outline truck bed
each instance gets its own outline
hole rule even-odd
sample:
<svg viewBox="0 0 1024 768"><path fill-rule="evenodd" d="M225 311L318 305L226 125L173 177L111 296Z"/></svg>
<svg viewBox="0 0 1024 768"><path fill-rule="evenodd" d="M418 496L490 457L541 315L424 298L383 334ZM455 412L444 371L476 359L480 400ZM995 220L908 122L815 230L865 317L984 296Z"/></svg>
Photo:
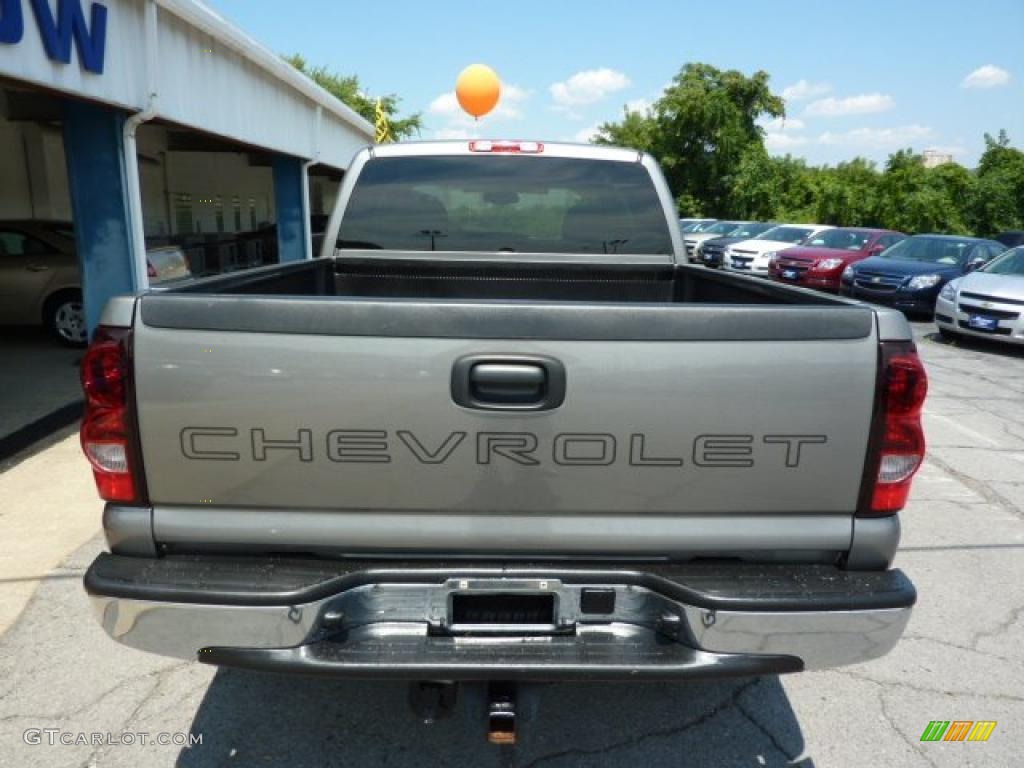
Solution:
<svg viewBox="0 0 1024 768"><path fill-rule="evenodd" d="M658 263L575 263L550 259L505 261L487 257L450 259L376 257L370 254L273 266L203 279L171 289L170 293L290 295L311 297L340 296L359 298L474 299L503 299L545 301L600 301L640 303L781 304L823 306L852 306L850 302L831 296L695 266Z"/></svg>
<svg viewBox="0 0 1024 768"><path fill-rule="evenodd" d="M373 335L380 332L390 336L512 338L539 337L590 340L791 340L864 338L874 329L874 315L868 307L835 297L697 267L644 264L613 265L533 263L458 260L445 262L387 258L342 258L275 266L205 279L142 297L141 312L146 326L197 330L303 334ZM790 305L790 311L778 312L779 305Z"/></svg>

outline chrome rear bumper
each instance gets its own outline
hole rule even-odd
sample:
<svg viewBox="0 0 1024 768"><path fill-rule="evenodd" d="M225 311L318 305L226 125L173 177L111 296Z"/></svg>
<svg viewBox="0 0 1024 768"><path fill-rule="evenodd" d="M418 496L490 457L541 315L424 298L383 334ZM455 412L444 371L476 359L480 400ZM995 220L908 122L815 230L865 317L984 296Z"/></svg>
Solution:
<svg viewBox="0 0 1024 768"><path fill-rule="evenodd" d="M656 572L596 566L587 570L563 566L408 566L348 570L333 578L319 564L302 584L300 565L277 584L244 583L246 569L229 560L214 568L206 558L175 561L103 555L85 578L102 626L113 639L140 650L231 666L343 676L448 679L655 679L779 673L862 662L883 655L895 645L907 623L915 597L913 588L900 571L855 574L821 566L728 566L652 567ZM510 595L553 595L551 621L544 626L484 623L461 626L452 617L453 595ZM141 569L134 585L126 582L134 563ZM594 592L604 596L597 612L591 603ZM162 586L152 580L161 570L167 578Z"/></svg>

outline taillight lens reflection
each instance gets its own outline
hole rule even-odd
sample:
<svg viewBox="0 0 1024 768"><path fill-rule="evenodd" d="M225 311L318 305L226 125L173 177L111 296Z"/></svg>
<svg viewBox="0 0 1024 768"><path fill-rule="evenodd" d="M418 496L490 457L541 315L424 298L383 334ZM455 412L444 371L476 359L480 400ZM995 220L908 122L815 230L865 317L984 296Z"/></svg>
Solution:
<svg viewBox="0 0 1024 768"><path fill-rule="evenodd" d="M134 502L139 500L129 448L128 401L127 384L129 364L126 346L128 330L99 327L81 363L81 379L86 405L80 435L83 450L92 467L99 495L106 501Z"/></svg>
<svg viewBox="0 0 1024 768"><path fill-rule="evenodd" d="M893 513L905 507L913 476L921 465L925 452L925 441L921 420L921 414L927 391L927 375L912 343L884 343L882 347L882 371L883 381L881 399L883 426L878 469L872 496L871 511L877 514Z"/></svg>

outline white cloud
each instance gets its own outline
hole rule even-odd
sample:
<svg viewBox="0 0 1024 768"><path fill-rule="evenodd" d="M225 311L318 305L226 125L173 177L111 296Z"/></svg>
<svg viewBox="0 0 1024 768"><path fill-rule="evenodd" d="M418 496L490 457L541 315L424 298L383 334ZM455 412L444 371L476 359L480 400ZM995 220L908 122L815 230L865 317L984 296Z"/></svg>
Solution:
<svg viewBox="0 0 1024 768"><path fill-rule="evenodd" d="M926 147L926 151L931 151L939 153L953 155L954 157L964 155L969 151L964 145L931 145Z"/></svg>
<svg viewBox="0 0 1024 768"><path fill-rule="evenodd" d="M521 119L523 115L522 107L524 102L532 95L532 91L510 84L506 86L503 86L501 99L495 111L498 116L514 119Z"/></svg>
<svg viewBox="0 0 1024 768"><path fill-rule="evenodd" d="M916 124L912 124L890 128L860 128L842 132L824 132L817 139L818 143L829 146L838 146L880 150L906 147L912 143L930 138L933 134L933 128Z"/></svg>
<svg viewBox="0 0 1024 768"><path fill-rule="evenodd" d="M877 113L886 111L892 108L895 103L891 96L876 92L875 93L863 94L842 98L829 97L812 102L807 106L804 113L813 116L840 116Z"/></svg>
<svg viewBox="0 0 1024 768"><path fill-rule="evenodd" d="M446 120L442 126L434 131L434 139L455 139L478 138L483 130L488 129L496 123L521 120L524 116L524 104L531 96L532 92L513 84L503 84L499 103L492 112L479 120L475 120L461 109L454 91L441 94L431 101L427 109L428 114Z"/></svg>
<svg viewBox="0 0 1024 768"><path fill-rule="evenodd" d="M766 148L771 152L782 152L797 147L806 145L809 141L807 137L779 132L767 132L764 139Z"/></svg>
<svg viewBox="0 0 1024 768"><path fill-rule="evenodd" d="M439 115L452 116L462 111L458 103L456 95L454 91L440 94L431 102L428 108L429 113Z"/></svg>
<svg viewBox="0 0 1024 768"><path fill-rule="evenodd" d="M986 89L1006 85L1010 79L1010 73L1006 70L994 65L988 64L980 67L968 74L961 83L961 87L966 88L977 88Z"/></svg>
<svg viewBox="0 0 1024 768"><path fill-rule="evenodd" d="M772 118L760 124L766 132L773 133L778 132L803 130L806 124L798 118L780 118Z"/></svg>
<svg viewBox="0 0 1024 768"><path fill-rule="evenodd" d="M764 137L765 145L769 152L780 153L788 151L796 147L805 145L810 141L807 137L796 133L805 129L805 122L797 118L773 118L759 123L765 132Z"/></svg>
<svg viewBox="0 0 1024 768"><path fill-rule="evenodd" d="M437 130L434 134L434 138L440 140L454 140L476 138L480 136L479 132L474 130L470 130L463 128L454 128L450 127Z"/></svg>
<svg viewBox="0 0 1024 768"><path fill-rule="evenodd" d="M782 96L786 101L796 101L813 98L829 93L831 90L831 85L823 82L817 83L811 82L805 79L801 79L795 83L783 89Z"/></svg>
<svg viewBox="0 0 1024 768"><path fill-rule="evenodd" d="M645 115L649 114L652 108L652 104L648 99L642 98L638 98L626 102L625 107L627 112L638 112Z"/></svg>
<svg viewBox="0 0 1024 768"><path fill-rule="evenodd" d="M596 123L580 130L573 136L572 140L579 143L589 143L599 132L600 124Z"/></svg>
<svg viewBox="0 0 1024 768"><path fill-rule="evenodd" d="M532 92L512 84L503 84L499 101L493 112L487 116L496 119L521 119L523 115L522 105L530 96ZM458 102L455 92L451 91L440 95L433 100L428 107L428 113L450 118L464 117L469 120L473 120L462 109Z"/></svg>
<svg viewBox="0 0 1024 768"><path fill-rule="evenodd" d="M592 104L602 100L613 93L629 87L632 83L624 73L608 68L579 71L564 81L553 83L550 87L550 92L556 104L556 108L569 111L574 107Z"/></svg>

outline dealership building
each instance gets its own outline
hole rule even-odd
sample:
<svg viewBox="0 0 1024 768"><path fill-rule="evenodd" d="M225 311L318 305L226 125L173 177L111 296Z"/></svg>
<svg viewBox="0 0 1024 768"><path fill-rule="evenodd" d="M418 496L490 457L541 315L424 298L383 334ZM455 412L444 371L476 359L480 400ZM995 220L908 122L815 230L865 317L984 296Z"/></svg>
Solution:
<svg viewBox="0 0 1024 768"><path fill-rule="evenodd" d="M45 321L44 313L56 300L45 293L55 289L72 299L79 290L87 328L95 327L102 306L110 295L147 288L157 271L146 250L179 248L194 275L311 257L315 230L329 208L344 170L357 149L373 140L371 124L202 3L189 0L0 0L0 258L9 262L0 272L0 322ZM54 247L46 238L49 231L72 238L79 274L44 287L50 269L41 250ZM26 272L11 276L13 263L20 259Z"/></svg>
<svg viewBox="0 0 1024 768"><path fill-rule="evenodd" d="M80 414L77 367L83 343L109 296L145 289L169 278L217 273L312 257L345 170L356 151L373 140L372 125L198 0L0 0L0 351L6 363L0 371L0 463Z"/></svg>

